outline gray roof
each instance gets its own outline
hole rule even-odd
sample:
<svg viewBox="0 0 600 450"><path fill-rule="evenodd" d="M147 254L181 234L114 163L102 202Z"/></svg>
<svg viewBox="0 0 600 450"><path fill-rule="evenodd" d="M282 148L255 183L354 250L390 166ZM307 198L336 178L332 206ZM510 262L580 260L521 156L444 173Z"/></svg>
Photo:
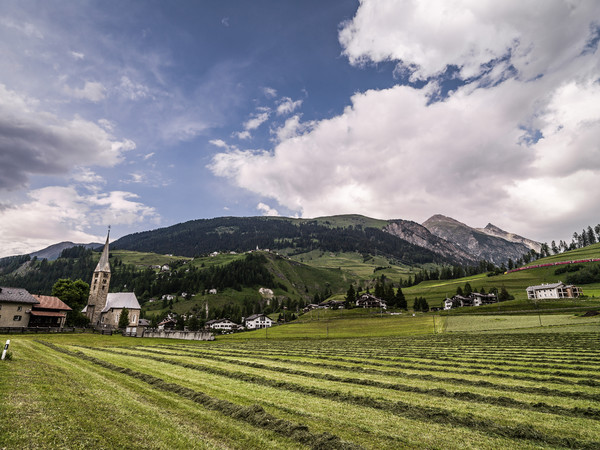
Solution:
<svg viewBox="0 0 600 450"><path fill-rule="evenodd" d="M272 321L269 317L264 314L254 314L245 319L245 321L251 321L256 319L260 317L264 317Z"/></svg>
<svg viewBox="0 0 600 450"><path fill-rule="evenodd" d="M557 283L537 285L528 287L527 290L535 290L550 289L554 289L564 285L564 283L560 282Z"/></svg>
<svg viewBox="0 0 600 450"><path fill-rule="evenodd" d="M0 287L0 302L22 303L37 304L39 303L28 291L22 288L4 287Z"/></svg>
<svg viewBox="0 0 600 450"><path fill-rule="evenodd" d="M113 308L117 309L121 308L134 309L141 309L138 300L133 292L127 292L123 293L109 293L107 296L107 301L105 306L101 312L106 312Z"/></svg>

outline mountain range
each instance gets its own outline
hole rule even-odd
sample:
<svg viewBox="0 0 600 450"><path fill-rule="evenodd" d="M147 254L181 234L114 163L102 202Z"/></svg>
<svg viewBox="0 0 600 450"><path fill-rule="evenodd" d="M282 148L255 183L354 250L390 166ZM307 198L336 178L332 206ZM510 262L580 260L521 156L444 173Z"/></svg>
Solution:
<svg viewBox="0 0 600 450"><path fill-rule="evenodd" d="M300 219L277 217L225 217L195 220L159 229L130 234L111 243L111 248L185 256L195 256L216 251L248 251L256 248L271 249L288 254L298 254L317 249L334 252L343 251L356 251L365 254L378 254L408 265L421 264L428 262L463 265L474 265L483 259L500 266L510 259L516 260L532 249L539 253L541 244L489 224L484 228L473 228L454 219L441 215L434 215L422 224L402 219L380 220L358 215L343 215L309 219ZM50 260L56 259L64 249L79 245L91 248L100 247L100 243L80 244L61 242L29 255Z"/></svg>

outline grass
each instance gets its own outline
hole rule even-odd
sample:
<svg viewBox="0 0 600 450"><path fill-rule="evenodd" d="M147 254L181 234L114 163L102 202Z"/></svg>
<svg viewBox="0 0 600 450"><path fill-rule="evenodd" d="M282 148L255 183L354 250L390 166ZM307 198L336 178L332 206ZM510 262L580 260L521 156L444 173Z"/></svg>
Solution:
<svg viewBox="0 0 600 450"><path fill-rule="evenodd" d="M543 335L532 334L525 328L517 335L469 333L428 334L427 316L372 318L371 329L384 329L388 320L396 326L395 335L379 330L379 337L297 340L287 339L221 339L212 343L93 335L10 335L14 360L0 363L0 448L300 448L490 448L597 448L600 441L600 396L599 392L600 359L596 352L597 333L577 333L567 340L547 326ZM363 332L355 316L329 322L335 335L334 321L359 337ZM559 322L571 320L557 316L542 316ZM469 317L437 318L441 320L465 320ZM274 333L293 325L268 330ZM323 325L322 320L304 325Z"/></svg>

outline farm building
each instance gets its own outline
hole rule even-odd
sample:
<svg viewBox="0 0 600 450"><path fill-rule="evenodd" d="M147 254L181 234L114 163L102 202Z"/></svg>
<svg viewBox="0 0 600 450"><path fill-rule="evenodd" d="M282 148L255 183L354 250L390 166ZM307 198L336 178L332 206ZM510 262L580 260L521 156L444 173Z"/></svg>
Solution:
<svg viewBox="0 0 600 450"><path fill-rule="evenodd" d="M57 327L62 328L65 324L67 312L73 310L57 297L40 295L32 295L39 303L33 306L31 310L31 315L29 323L29 326L34 327Z"/></svg>
<svg viewBox="0 0 600 450"><path fill-rule="evenodd" d="M274 321L267 316L263 314L254 314L245 319L245 327L248 329L255 329L271 327Z"/></svg>
<svg viewBox="0 0 600 450"><path fill-rule="evenodd" d="M543 284L535 286L528 286L527 291L528 299L549 299L570 298L574 298L578 297L582 294L581 289L573 285L566 285L561 282L550 284Z"/></svg>
<svg viewBox="0 0 600 450"><path fill-rule="evenodd" d="M27 290L20 288L4 287L0 287L0 327L25 327L29 326L31 311L32 307L39 303Z"/></svg>
<svg viewBox="0 0 600 450"><path fill-rule="evenodd" d="M356 301L356 306L362 308L379 308L386 309L387 305L385 301L379 298L378 298L371 294L366 293L360 296Z"/></svg>

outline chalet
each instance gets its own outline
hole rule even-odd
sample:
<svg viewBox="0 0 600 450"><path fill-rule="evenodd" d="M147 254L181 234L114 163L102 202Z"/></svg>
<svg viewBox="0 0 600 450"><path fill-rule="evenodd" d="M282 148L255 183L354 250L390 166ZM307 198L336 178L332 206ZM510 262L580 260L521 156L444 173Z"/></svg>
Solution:
<svg viewBox="0 0 600 450"><path fill-rule="evenodd" d="M65 325L67 313L73 310L56 296L32 295L39 303L32 306L29 324L30 327L56 327L61 328Z"/></svg>
<svg viewBox="0 0 600 450"><path fill-rule="evenodd" d="M444 310L448 310L459 307L478 306L499 302L495 294L488 294L472 293L468 296L456 295L450 298L446 298L444 301Z"/></svg>
<svg viewBox="0 0 600 450"><path fill-rule="evenodd" d="M364 308L377 308L386 309L387 305L385 301L374 296L374 295L366 293L360 296L356 301L356 306Z"/></svg>
<svg viewBox="0 0 600 450"><path fill-rule="evenodd" d="M305 307L303 308L303 312L306 313L312 310L320 308L318 304L310 303L312 304L309 304Z"/></svg>
<svg viewBox="0 0 600 450"><path fill-rule="evenodd" d="M255 329L271 327L273 325L274 321L267 316L263 314L254 314L245 319L244 323L247 329Z"/></svg>
<svg viewBox="0 0 600 450"><path fill-rule="evenodd" d="M241 326L228 319L224 318L223 319L211 320L206 322L205 326L212 329L224 331L237 331Z"/></svg>
<svg viewBox="0 0 600 450"><path fill-rule="evenodd" d="M345 304L346 303L342 300L327 300L318 304L319 309L320 308L327 309L343 309Z"/></svg>
<svg viewBox="0 0 600 450"><path fill-rule="evenodd" d="M543 284L535 286L530 286L526 288L528 299L549 299L572 298L576 298L583 294L582 293L581 289L573 285L566 285L559 281L558 283L548 284Z"/></svg>
<svg viewBox="0 0 600 450"><path fill-rule="evenodd" d="M499 302L498 301L497 295L490 293L491 294L472 293L471 296L473 299L473 306L480 306L495 303Z"/></svg>
<svg viewBox="0 0 600 450"><path fill-rule="evenodd" d="M0 287L0 327L25 327L29 326L30 316L31 310L33 306L39 303L27 290L20 288Z"/></svg>
<svg viewBox="0 0 600 450"><path fill-rule="evenodd" d="M157 329L162 330L170 330L174 329L177 323L178 322L174 319L172 318L168 318L158 323Z"/></svg>

